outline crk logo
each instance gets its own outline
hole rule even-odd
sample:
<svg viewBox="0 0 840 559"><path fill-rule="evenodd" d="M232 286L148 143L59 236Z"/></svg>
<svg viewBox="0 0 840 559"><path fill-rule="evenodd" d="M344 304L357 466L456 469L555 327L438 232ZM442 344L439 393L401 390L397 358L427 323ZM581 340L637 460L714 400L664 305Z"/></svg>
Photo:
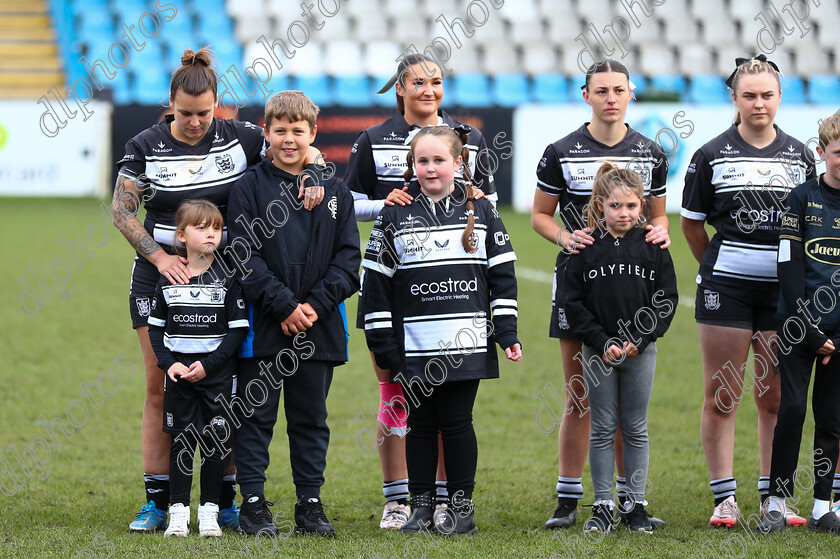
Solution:
<svg viewBox="0 0 840 559"><path fill-rule="evenodd" d="M216 156L215 161L216 166L218 171L223 174L229 173L233 171L235 167L234 163L230 154L225 154L221 156Z"/></svg>

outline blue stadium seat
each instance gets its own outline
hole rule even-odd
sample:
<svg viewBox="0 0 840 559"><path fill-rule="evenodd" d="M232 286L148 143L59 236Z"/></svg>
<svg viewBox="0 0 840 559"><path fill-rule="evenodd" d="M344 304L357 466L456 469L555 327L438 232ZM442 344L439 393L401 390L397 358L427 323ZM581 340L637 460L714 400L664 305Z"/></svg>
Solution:
<svg viewBox="0 0 840 559"><path fill-rule="evenodd" d="M806 103L806 96L804 80L797 76L780 76L781 87L782 91L782 98L786 104L801 104Z"/></svg>
<svg viewBox="0 0 840 559"><path fill-rule="evenodd" d="M219 12L204 10L196 14L198 22L198 30L200 35L215 40L228 40L232 39L233 27L231 19L224 10Z"/></svg>
<svg viewBox="0 0 840 559"><path fill-rule="evenodd" d="M334 101L330 89L329 78L325 75L301 75L294 78L294 89L301 91L305 94L317 105L331 105Z"/></svg>
<svg viewBox="0 0 840 559"><path fill-rule="evenodd" d="M500 73L494 77L492 91L493 99L496 105L507 107L514 107L529 102L531 99L527 75L516 73Z"/></svg>
<svg viewBox="0 0 840 559"><path fill-rule="evenodd" d="M211 45L216 57L216 68L219 73L224 73L231 65L235 65L239 70L241 74L245 69L242 67L243 53L240 45L230 38L226 39L219 37L212 41L201 42L202 45Z"/></svg>
<svg viewBox="0 0 840 559"><path fill-rule="evenodd" d="M291 85L290 80L286 75L280 74L275 68L271 78L264 86L267 91L271 91L271 96L286 90L290 89ZM254 84L258 91L255 97L259 102L262 102L262 94L259 90L258 84Z"/></svg>
<svg viewBox="0 0 840 559"><path fill-rule="evenodd" d="M808 96L810 103L829 104L840 104L840 78L833 75L819 75L810 77L808 85Z"/></svg>
<svg viewBox="0 0 840 559"><path fill-rule="evenodd" d="M650 88L653 90L660 92L669 92L676 93L683 97L687 94L687 86L685 78L678 74L667 74L665 75L656 75L651 79Z"/></svg>
<svg viewBox="0 0 840 559"><path fill-rule="evenodd" d="M569 101L568 85L568 81L565 76L558 74L539 74L534 77L533 84L533 95L534 101L541 103L564 103Z"/></svg>
<svg viewBox="0 0 840 559"><path fill-rule="evenodd" d="M78 18L78 23L77 32L79 37L86 42L100 42L109 45L113 42L115 30L113 20L109 12L107 11L93 11L82 13Z"/></svg>
<svg viewBox="0 0 840 559"><path fill-rule="evenodd" d="M189 45L185 44L183 48L177 50L179 54L188 46L196 51L202 45L198 45L192 40L194 32L192 17L187 13L179 10L175 17L170 21L161 23L161 29L159 35L153 40L163 41L169 44L189 43Z"/></svg>
<svg viewBox="0 0 840 559"><path fill-rule="evenodd" d="M118 73L118 76L111 83L111 88L113 92L113 102L118 105L122 105L129 104L134 102L134 89L132 86L133 78L128 70L126 69Z"/></svg>
<svg viewBox="0 0 840 559"><path fill-rule="evenodd" d="M381 76L377 76L371 79L371 85L370 89L371 93L371 101L375 106L386 107L396 107L394 88L385 93L378 95L377 93L390 79L392 75L383 75Z"/></svg>
<svg viewBox="0 0 840 559"><path fill-rule="evenodd" d="M639 75L635 76L631 76L631 80L635 86L633 92L635 96L644 95L650 88L650 81L646 77Z"/></svg>
<svg viewBox="0 0 840 559"><path fill-rule="evenodd" d="M157 65L145 65L135 71L136 80L135 89L135 98L138 103L158 105L166 103L168 99L169 81L169 76L164 69Z"/></svg>
<svg viewBox="0 0 840 559"><path fill-rule="evenodd" d="M335 87L334 92L335 102L342 106L353 107L365 107L371 105L370 89L367 76L359 75L349 76L338 76L335 80Z"/></svg>
<svg viewBox="0 0 840 559"><path fill-rule="evenodd" d="M488 77L484 74L472 73L466 73L455 76L454 81L454 91L457 105L467 107L474 107L478 108L491 106L492 102L490 94L490 85Z"/></svg>
<svg viewBox="0 0 840 559"><path fill-rule="evenodd" d="M582 104L586 104L582 94L581 86L583 86L585 82L583 76L578 77L576 75L575 78L570 79L568 83L568 94L570 102L576 102Z"/></svg>
<svg viewBox="0 0 840 559"><path fill-rule="evenodd" d="M95 13L110 14L107 0L76 0L70 3L70 5L73 14L77 16L86 14L87 13Z"/></svg>
<svg viewBox="0 0 840 559"><path fill-rule="evenodd" d="M725 104L731 102L731 97L727 94L727 90L723 78L717 75L696 75L691 78L690 85L688 91L688 98L689 102L701 104Z"/></svg>

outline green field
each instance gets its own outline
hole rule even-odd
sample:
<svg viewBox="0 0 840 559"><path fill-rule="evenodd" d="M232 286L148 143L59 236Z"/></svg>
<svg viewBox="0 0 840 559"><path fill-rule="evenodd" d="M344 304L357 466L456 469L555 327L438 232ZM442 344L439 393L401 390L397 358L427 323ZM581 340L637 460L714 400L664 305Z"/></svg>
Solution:
<svg viewBox="0 0 840 559"><path fill-rule="evenodd" d="M339 537L328 540L303 537L257 542L231 533L209 542L195 535L175 541L156 535L129 535L127 525L143 502L140 427L143 387L142 360L127 312L127 293L132 251L116 230L107 225L96 200L2 200L0 204L0 283L3 295L0 310L3 388L0 392L0 491L0 557L380 557L407 559L414 557L635 557L840 557L840 539L795 529L759 540L740 528L729 532L708 528L711 499L699 431L702 385L700 359L692 308L681 304L671 329L659 345L659 361L650 414L651 455L649 509L668 522L668 527L651 535L630 534L623 529L600 540L585 538L580 526L557 535L541 528L553 510L557 468L556 433L537 426L538 394L549 382L559 391L563 385L558 343L546 336L552 286L547 282L557 252L530 229L528 215L502 213L518 256L520 331L525 356L519 364L502 363L501 379L482 383L474 413L480 451L475 498L479 535L469 538L410 537L377 529L383 500L377 453L364 453L356 442L362 423L354 418L377 407L378 392L361 332L351 332L351 363L337 370L328 402L332 435L323 497ZM755 406L747 400L737 421L735 470L742 512L756 515L758 465ZM266 493L279 510L291 516L294 500L283 418L278 420ZM683 301L693 299L696 267L673 217L674 257ZM33 282L33 270L42 274L53 265L65 289L49 298ZM53 440L36 421L41 416L50 422L59 417L67 424L67 435L56 425ZM23 471L14 456L28 447L44 463L38 468L25 456L27 471ZM20 306L25 280L39 293L43 307L24 295L24 313ZM814 425L809 417L800 457L806 463ZM61 240L76 244L77 264L70 260ZM585 503L593 499L588 470L584 473ZM812 500L808 493L800 501L809 513ZM348 315L355 316L355 297L348 302ZM804 486L811 471L803 464Z"/></svg>

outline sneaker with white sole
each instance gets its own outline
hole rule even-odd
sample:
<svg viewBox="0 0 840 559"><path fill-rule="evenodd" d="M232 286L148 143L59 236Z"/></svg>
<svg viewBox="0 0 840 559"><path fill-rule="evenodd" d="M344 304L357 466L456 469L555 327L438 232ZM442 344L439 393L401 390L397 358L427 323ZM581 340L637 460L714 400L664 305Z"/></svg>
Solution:
<svg viewBox="0 0 840 559"><path fill-rule="evenodd" d="M411 510L409 506L395 501L388 501L384 507L381 520L379 526L382 529L390 529L399 530L407 521L411 514Z"/></svg>
<svg viewBox="0 0 840 559"><path fill-rule="evenodd" d="M797 514L797 511L786 504L784 517L786 525L792 527L802 526L806 524L807 520ZM759 519L762 521L767 514L769 502L766 499L760 508L759 515Z"/></svg>
<svg viewBox="0 0 840 559"><path fill-rule="evenodd" d="M197 515L199 535L202 537L218 537L222 536L222 532L218 522L219 506L211 502L198 506Z"/></svg>
<svg viewBox="0 0 840 559"><path fill-rule="evenodd" d="M136 533L140 532L151 533L165 528L167 524L167 511L156 507L155 502L150 500L136 515L135 520L130 523L129 528L130 532Z"/></svg>
<svg viewBox="0 0 840 559"><path fill-rule="evenodd" d="M734 496L730 495L726 499L716 506L709 521L710 525L719 527L722 526L729 528L736 526L740 512Z"/></svg>
<svg viewBox="0 0 840 559"><path fill-rule="evenodd" d="M189 534L190 512L190 508L180 503L176 503L169 507L169 524L164 534L165 537L175 536L180 537L184 537Z"/></svg>
<svg viewBox="0 0 840 559"><path fill-rule="evenodd" d="M613 530L615 524L612 505L610 501L600 500L592 505L592 515L584 524L584 532L609 532Z"/></svg>

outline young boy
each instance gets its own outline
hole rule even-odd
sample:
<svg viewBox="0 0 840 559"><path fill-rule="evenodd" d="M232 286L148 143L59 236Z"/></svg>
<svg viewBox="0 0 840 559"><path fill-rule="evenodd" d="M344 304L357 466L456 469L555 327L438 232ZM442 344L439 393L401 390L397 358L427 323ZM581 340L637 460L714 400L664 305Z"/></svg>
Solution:
<svg viewBox="0 0 840 559"><path fill-rule="evenodd" d="M324 514L320 498L329 440L326 400L335 367L347 361L347 326L343 301L358 290L361 257L352 196L348 188L337 178L321 179L318 167L304 164L308 148L315 138L318 108L300 91L284 91L271 98L265 106L265 133L271 147L271 159L265 159L237 181L231 193L228 213L232 260L236 260L237 276L248 302L252 328L240 352L235 453L238 480L243 497L239 530L246 534L278 534L264 495L265 472L269 463L269 446L277 416L281 388L285 391L284 401L292 471L296 490L295 520L297 532L334 535L334 528ZM305 177L313 177L324 186L324 202L308 211L297 197L299 183Z"/></svg>
<svg viewBox="0 0 840 559"><path fill-rule="evenodd" d="M816 359L813 396L813 412L815 421L814 452L811 457L814 473L814 507L806 528L840 534L840 518L830 510L832 483L838 457L838 443L840 436L840 360L840 313L836 309L838 288L840 284L840 110L820 124L818 153L826 164L826 173L797 186L788 197L789 207L782 219L778 260L778 275L780 283L778 356L781 379L781 399L773 444L770 492L766 513L756 528L761 534L785 529L785 499L792 496L812 368Z"/></svg>

